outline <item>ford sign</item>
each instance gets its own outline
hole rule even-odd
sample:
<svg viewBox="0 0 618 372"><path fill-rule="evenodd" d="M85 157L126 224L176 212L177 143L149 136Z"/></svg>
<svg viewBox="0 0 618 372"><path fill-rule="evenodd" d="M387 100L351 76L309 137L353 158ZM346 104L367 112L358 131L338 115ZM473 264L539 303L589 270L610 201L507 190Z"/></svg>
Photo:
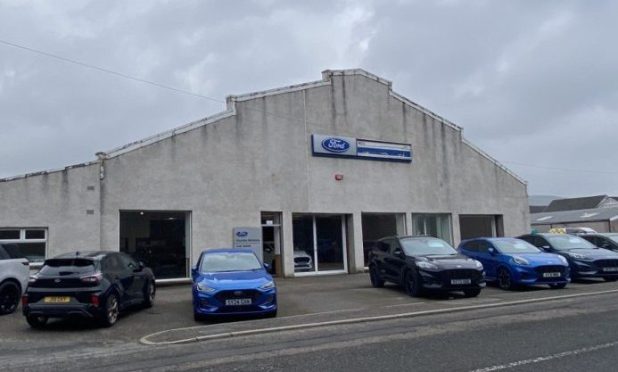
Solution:
<svg viewBox="0 0 618 372"><path fill-rule="evenodd" d="M350 149L350 143L344 140L339 138L332 137L324 139L321 143L322 148L330 152L337 153L343 153Z"/></svg>
<svg viewBox="0 0 618 372"><path fill-rule="evenodd" d="M248 234L248 232L246 231L238 231L236 234L237 237L246 237Z"/></svg>

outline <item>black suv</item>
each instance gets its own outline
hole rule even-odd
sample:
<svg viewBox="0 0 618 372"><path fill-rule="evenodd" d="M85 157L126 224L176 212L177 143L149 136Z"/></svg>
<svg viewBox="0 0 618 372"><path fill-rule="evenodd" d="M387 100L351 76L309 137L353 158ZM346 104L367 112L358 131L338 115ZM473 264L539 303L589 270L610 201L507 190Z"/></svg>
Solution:
<svg viewBox="0 0 618 372"><path fill-rule="evenodd" d="M111 326L116 322L120 311L128 306L141 304L145 307L152 306L155 294L155 278L151 270L125 253L100 251L96 252L78 252L61 255L45 261L41 270L30 278L27 291L22 298L23 313L30 325L35 328L43 327L49 318L62 318L74 316L95 319L105 326Z"/></svg>
<svg viewBox="0 0 618 372"><path fill-rule="evenodd" d="M385 280L402 286L410 296L419 296L428 290L437 291L462 291L466 297L477 297L485 285L483 266L479 261L461 255L445 241L436 238L424 236L408 236L404 237L391 237L380 239L369 253L369 267L371 283L375 288L383 287Z"/></svg>

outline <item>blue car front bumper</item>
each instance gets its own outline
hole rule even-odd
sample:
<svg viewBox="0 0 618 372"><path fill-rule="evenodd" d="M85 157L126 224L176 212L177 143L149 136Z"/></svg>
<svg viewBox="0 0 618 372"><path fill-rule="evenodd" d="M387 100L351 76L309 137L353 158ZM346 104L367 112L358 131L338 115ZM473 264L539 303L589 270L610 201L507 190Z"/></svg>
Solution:
<svg viewBox="0 0 618 372"><path fill-rule="evenodd" d="M570 282L570 271L568 266L553 265L551 266L533 266L513 265L511 267L512 279L514 283L522 285L529 285L546 284L550 285L559 284L565 284ZM555 276L557 272L560 276Z"/></svg>
<svg viewBox="0 0 618 372"><path fill-rule="evenodd" d="M266 315L275 313L277 310L277 296L275 287L267 290L255 289L246 289L220 290L210 293L200 292L194 286L193 291L193 301L194 313L205 316L212 315Z"/></svg>

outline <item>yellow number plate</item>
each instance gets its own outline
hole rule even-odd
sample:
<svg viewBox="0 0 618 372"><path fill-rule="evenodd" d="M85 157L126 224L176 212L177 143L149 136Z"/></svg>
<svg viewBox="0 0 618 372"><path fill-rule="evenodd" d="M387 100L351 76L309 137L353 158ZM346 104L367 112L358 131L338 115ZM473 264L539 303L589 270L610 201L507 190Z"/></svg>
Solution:
<svg viewBox="0 0 618 372"><path fill-rule="evenodd" d="M62 296L63 297L55 296L49 296L44 298L44 303L69 303L70 301L70 297Z"/></svg>

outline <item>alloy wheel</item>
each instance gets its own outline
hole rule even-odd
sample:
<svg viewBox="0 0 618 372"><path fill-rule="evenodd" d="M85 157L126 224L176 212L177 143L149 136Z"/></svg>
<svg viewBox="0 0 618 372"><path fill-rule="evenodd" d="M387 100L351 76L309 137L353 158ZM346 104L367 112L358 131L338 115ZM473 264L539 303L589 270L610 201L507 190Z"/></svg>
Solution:
<svg viewBox="0 0 618 372"><path fill-rule="evenodd" d="M10 285L5 287L0 295L0 314L8 314L13 313L16 309L18 305L19 301L19 292L18 288L14 285Z"/></svg>
<svg viewBox="0 0 618 372"><path fill-rule="evenodd" d="M512 283L510 274L507 270L503 269L501 269L498 275L498 284L500 288L505 289L511 289L512 287Z"/></svg>
<svg viewBox="0 0 618 372"><path fill-rule="evenodd" d="M112 325L117 321L119 313L119 309L118 300L116 296L117 295L112 294L108 297L106 310L107 320L108 325Z"/></svg>

